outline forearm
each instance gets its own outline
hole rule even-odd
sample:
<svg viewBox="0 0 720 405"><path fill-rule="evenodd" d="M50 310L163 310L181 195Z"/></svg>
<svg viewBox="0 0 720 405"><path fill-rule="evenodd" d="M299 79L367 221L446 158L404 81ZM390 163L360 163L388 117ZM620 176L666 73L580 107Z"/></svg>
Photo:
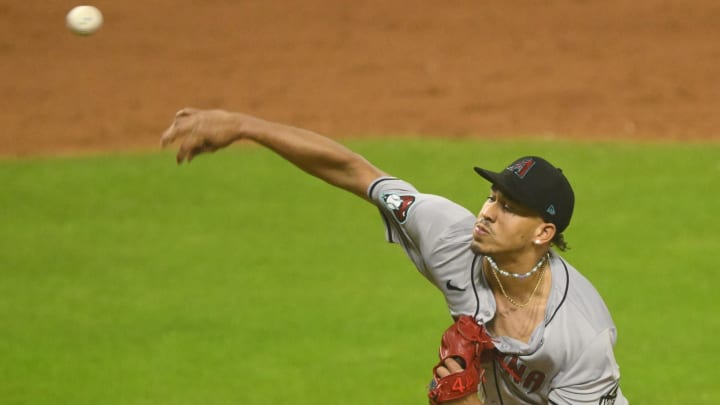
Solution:
<svg viewBox="0 0 720 405"><path fill-rule="evenodd" d="M368 162L365 158L333 140L312 131L276 123L256 119L243 121L242 138L251 140L270 149L302 170L335 186L346 190L366 199L366 191L371 182L385 174Z"/></svg>

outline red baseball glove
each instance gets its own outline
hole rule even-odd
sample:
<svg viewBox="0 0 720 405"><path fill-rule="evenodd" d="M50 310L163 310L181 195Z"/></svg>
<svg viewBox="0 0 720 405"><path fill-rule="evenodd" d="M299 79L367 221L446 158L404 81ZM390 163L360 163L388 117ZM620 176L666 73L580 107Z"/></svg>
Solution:
<svg viewBox="0 0 720 405"><path fill-rule="evenodd" d="M446 330L442 338L439 353L440 362L433 368L433 378L428 396L432 405L436 405L448 401L464 397L477 391L482 377L480 365L485 356L495 355L495 346L483 326L478 325L472 316L462 316ZM444 366L444 361L451 357L465 369L461 372L455 373L442 377L438 376L437 371L438 367Z"/></svg>

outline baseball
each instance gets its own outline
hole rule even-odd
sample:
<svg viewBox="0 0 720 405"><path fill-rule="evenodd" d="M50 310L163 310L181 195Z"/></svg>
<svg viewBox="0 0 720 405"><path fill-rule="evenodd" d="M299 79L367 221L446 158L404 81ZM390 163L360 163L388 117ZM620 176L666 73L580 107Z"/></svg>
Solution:
<svg viewBox="0 0 720 405"><path fill-rule="evenodd" d="M97 31L101 26L103 22L103 16L99 9L93 6L87 5L81 5L70 10L66 17L66 23L68 28L75 33L79 35L89 35Z"/></svg>

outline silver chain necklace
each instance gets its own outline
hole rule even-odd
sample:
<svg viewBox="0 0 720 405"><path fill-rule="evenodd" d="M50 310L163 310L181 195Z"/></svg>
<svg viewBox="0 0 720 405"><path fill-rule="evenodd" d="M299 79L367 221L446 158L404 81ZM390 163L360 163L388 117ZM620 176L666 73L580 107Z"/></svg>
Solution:
<svg viewBox="0 0 720 405"><path fill-rule="evenodd" d="M493 271L505 277L512 277L518 279L523 279L527 278L531 276L541 268L549 259L550 253L548 252L540 258L540 259L536 264L529 272L521 274L513 273L500 269L494 261L490 256L485 256L487 259Z"/></svg>

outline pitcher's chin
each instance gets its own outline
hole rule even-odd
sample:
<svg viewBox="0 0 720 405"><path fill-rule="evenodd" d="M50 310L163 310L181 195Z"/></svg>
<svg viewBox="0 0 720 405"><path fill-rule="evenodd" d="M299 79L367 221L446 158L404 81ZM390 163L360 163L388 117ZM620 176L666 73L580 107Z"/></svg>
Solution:
<svg viewBox="0 0 720 405"><path fill-rule="evenodd" d="M483 244L477 240L473 240L470 245L470 248L473 253L478 254L484 255L488 253L486 251L483 247Z"/></svg>

